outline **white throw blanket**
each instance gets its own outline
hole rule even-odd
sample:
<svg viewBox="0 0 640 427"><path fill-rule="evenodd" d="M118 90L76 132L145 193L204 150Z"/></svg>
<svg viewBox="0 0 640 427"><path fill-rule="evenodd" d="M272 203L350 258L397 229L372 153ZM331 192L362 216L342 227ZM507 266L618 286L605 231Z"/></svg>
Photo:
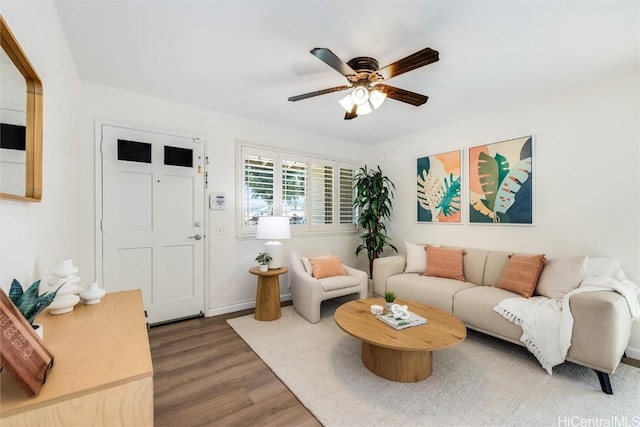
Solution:
<svg viewBox="0 0 640 427"><path fill-rule="evenodd" d="M561 301L541 296L529 298L511 298L503 300L493 309L498 313L511 322L522 327L523 333L520 340L538 360L549 375L552 375L552 368L565 360L567 352L571 344L571 338L573 326L573 318L570 310L569 301L571 296L578 293L602 290L614 290L624 296L627 301L633 320L640 321L640 305L638 298L640 291L636 284L628 280L621 271L613 277L605 276L589 277L583 281L578 288L566 294Z"/></svg>

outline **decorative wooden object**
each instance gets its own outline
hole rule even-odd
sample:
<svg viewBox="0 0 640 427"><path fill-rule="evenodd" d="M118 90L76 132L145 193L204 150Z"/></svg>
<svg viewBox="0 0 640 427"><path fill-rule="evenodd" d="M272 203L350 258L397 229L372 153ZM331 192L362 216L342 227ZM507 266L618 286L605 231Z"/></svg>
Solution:
<svg viewBox="0 0 640 427"><path fill-rule="evenodd" d="M281 316L279 276L288 272L288 268L284 267L276 269L271 269L265 272L261 272L258 267L254 267L248 270L250 273L258 276L258 281L256 297L255 319L263 321L270 321L279 319Z"/></svg>
<svg viewBox="0 0 640 427"><path fill-rule="evenodd" d="M33 328L3 290L0 287L0 358L1 364L15 380L22 389L30 396L37 395L46 379L47 373L53 364L53 356L38 337Z"/></svg>
<svg viewBox="0 0 640 427"><path fill-rule="evenodd" d="M61 315L40 314L35 320L44 326L44 342L56 356L54 369L49 372L46 383L37 396L28 399L19 388L15 380L4 372L0 375L1 379L0 426L35 426L108 425L153 426L153 371L141 290L106 293L100 304L89 305L79 304L72 312Z"/></svg>
<svg viewBox="0 0 640 427"><path fill-rule="evenodd" d="M463 341L466 337L466 327L458 318L442 310L426 305L410 301L396 300L397 304L408 305L409 310L427 319L427 324L398 330L387 325L370 313L369 309L372 304L382 304L383 298L371 298L362 300L352 301L342 305L335 312L335 320L339 327L349 334L362 340L362 362L372 373L387 379L402 382L414 382L424 380L432 374L432 351L445 348Z"/></svg>

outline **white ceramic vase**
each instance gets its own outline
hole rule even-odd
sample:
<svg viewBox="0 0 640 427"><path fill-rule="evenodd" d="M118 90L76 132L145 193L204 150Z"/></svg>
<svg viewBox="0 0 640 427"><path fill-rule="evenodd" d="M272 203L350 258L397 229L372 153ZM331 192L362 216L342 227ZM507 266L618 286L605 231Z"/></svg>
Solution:
<svg viewBox="0 0 640 427"><path fill-rule="evenodd" d="M260 272L267 272L268 270L268 264L261 264L259 267Z"/></svg>
<svg viewBox="0 0 640 427"><path fill-rule="evenodd" d="M63 259L57 267L50 273L53 277L44 287L46 292L51 292L57 290L56 296L52 302L48 307L50 313L56 315L71 312L76 304L81 300L77 294L83 289L75 283L80 282L80 277L74 275L78 272L78 268L74 266L71 259ZM40 290L43 293L43 284Z"/></svg>
<svg viewBox="0 0 640 427"><path fill-rule="evenodd" d="M52 303L48 307L51 314L56 315L67 313L73 311L74 307L80 300L78 296L72 293L64 295L57 294Z"/></svg>
<svg viewBox="0 0 640 427"><path fill-rule="evenodd" d="M87 289L81 292L79 296L83 301L85 305L90 305L99 303L106 292L104 289L100 288L96 282L92 282L87 285Z"/></svg>
<svg viewBox="0 0 640 427"><path fill-rule="evenodd" d="M57 267L51 274L58 277L63 276L69 276L73 275L78 272L78 268L73 265L72 259L62 259Z"/></svg>

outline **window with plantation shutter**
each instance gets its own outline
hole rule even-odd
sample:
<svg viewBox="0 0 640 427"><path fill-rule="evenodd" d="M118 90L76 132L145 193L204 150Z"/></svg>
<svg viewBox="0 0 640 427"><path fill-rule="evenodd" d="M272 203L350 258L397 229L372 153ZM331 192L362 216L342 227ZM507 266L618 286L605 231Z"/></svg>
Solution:
<svg viewBox="0 0 640 427"><path fill-rule="evenodd" d="M333 191L334 187L333 172L333 166L326 165L312 164L311 167L311 225L328 225L333 224Z"/></svg>
<svg viewBox="0 0 640 427"><path fill-rule="evenodd" d="M258 216L273 215L274 211L273 207L275 182L274 175L274 157L245 153L243 156L244 185L243 198L243 221L246 226L257 225Z"/></svg>
<svg viewBox="0 0 640 427"><path fill-rule="evenodd" d="M305 162L290 160L282 160L282 215L290 217L290 225L302 225L307 224L307 174L308 164Z"/></svg>
<svg viewBox="0 0 640 427"><path fill-rule="evenodd" d="M236 148L238 162L237 189L237 236L241 238L253 238L255 234L259 217L272 215L289 217L292 235L312 234L353 233L357 231L354 223L353 196L353 180L356 170L361 166L359 163L320 157L302 153L252 145L238 142Z"/></svg>
<svg viewBox="0 0 640 427"><path fill-rule="evenodd" d="M352 168L340 167L339 170L339 224L344 225L351 225L355 223L353 202L354 198L354 190L353 179L356 171Z"/></svg>

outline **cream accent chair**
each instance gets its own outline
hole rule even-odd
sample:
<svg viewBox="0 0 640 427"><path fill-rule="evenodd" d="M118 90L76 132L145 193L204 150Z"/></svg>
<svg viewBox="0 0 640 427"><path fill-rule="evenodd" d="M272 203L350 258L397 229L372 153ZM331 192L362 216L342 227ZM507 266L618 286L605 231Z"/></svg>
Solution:
<svg viewBox="0 0 640 427"><path fill-rule="evenodd" d="M291 289L293 304L296 311L311 323L318 323L320 319L320 307L322 301L351 294L358 294L360 299L366 298L368 294L368 275L364 272L342 264L347 274L346 276L337 276L317 279L305 270L300 253L293 250L290 255L289 270L289 281ZM324 253L321 255L329 255Z"/></svg>

